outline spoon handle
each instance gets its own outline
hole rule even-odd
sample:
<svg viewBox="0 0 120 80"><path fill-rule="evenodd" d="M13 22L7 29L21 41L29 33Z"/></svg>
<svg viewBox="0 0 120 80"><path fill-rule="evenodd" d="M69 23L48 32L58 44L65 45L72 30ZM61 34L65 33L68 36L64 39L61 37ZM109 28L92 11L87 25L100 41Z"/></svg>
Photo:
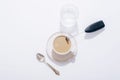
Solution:
<svg viewBox="0 0 120 80"><path fill-rule="evenodd" d="M54 71L56 75L60 75L60 72L53 67L48 63L46 62L47 65Z"/></svg>

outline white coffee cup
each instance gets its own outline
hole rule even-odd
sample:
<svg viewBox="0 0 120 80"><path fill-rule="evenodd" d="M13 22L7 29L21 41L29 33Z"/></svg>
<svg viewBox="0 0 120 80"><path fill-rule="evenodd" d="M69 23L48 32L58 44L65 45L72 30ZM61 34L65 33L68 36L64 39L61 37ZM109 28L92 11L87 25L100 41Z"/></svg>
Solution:
<svg viewBox="0 0 120 80"><path fill-rule="evenodd" d="M55 60L60 61L65 61L70 58L73 57L71 49L72 49L72 44L70 36L69 36L66 34L62 34L57 36L56 36L54 40L53 41L53 46L52 55Z"/></svg>
<svg viewBox="0 0 120 80"><path fill-rule="evenodd" d="M58 32L56 33L55 33L48 39L47 48L46 46L46 51L49 57L54 60L57 61L63 61L63 62L68 60L72 58L72 57L76 55L77 51L77 45L75 40L74 37L66 33ZM66 49L68 50L66 50L61 53L60 51L56 50L55 45L54 47L54 42L57 37L58 37L61 36L67 37L68 40L69 38L70 46Z"/></svg>

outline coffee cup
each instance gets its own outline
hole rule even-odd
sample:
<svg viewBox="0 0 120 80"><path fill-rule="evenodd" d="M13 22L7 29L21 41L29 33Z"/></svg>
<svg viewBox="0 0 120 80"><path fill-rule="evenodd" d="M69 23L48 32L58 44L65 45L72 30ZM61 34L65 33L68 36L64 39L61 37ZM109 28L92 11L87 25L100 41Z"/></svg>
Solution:
<svg viewBox="0 0 120 80"><path fill-rule="evenodd" d="M55 60L60 61L66 61L67 59L72 57L74 55L70 55L73 53L71 51L72 47L72 43L69 36L68 36L64 34L56 36L54 40L53 41L53 48L52 55Z"/></svg>
<svg viewBox="0 0 120 80"><path fill-rule="evenodd" d="M48 56L51 56L49 57L57 61L66 61L73 57L75 54L76 56L76 50L77 52L76 48L77 50L76 45L76 43L73 37L73 36L70 35L66 33L63 33L59 32L61 33L56 33L52 35L48 41L47 47L46 51L47 49Z"/></svg>

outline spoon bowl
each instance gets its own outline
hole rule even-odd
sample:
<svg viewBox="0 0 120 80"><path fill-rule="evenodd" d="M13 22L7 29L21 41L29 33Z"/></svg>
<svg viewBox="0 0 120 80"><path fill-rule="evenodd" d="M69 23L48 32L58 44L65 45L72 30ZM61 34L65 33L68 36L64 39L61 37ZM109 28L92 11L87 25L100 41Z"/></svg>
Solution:
<svg viewBox="0 0 120 80"><path fill-rule="evenodd" d="M37 53L36 56L38 61L43 62L45 62L45 58L44 55L43 55L39 53Z"/></svg>

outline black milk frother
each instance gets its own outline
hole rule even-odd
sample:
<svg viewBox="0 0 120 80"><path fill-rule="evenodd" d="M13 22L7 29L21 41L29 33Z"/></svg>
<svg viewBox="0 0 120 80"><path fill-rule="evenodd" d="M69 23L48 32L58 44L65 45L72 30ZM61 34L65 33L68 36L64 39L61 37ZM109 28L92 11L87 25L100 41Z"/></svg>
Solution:
<svg viewBox="0 0 120 80"><path fill-rule="evenodd" d="M101 29L105 27L105 25L103 21L104 20L99 20L101 21L98 21L88 26L85 30L86 33L89 33L94 32Z"/></svg>

